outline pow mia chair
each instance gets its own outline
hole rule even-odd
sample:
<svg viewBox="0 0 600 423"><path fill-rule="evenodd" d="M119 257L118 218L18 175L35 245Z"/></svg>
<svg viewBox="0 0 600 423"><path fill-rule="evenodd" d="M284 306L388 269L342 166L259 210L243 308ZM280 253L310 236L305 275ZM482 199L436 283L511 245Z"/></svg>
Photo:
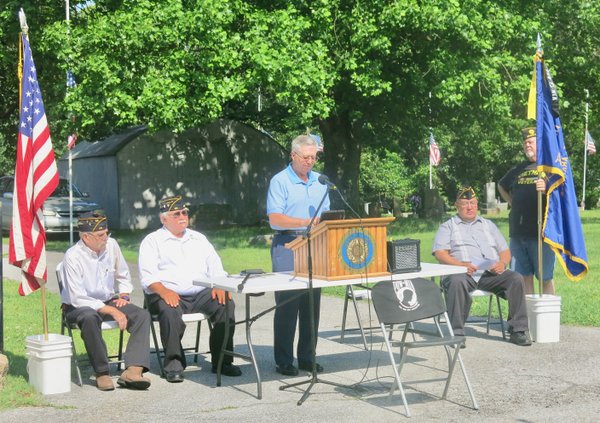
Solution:
<svg viewBox="0 0 600 423"><path fill-rule="evenodd" d="M454 336L449 322L443 297L439 287L434 282L420 278L412 280L387 281L378 283L373 287L371 293L375 310L378 318L394 373L395 381L392 385L390 392L390 397L398 386L406 414L409 418L410 412L400 375L410 349L433 347L443 347L448 357L448 368L445 386L441 399L446 399L451 379L457 362L459 363L474 409L479 409L460 353L460 347L465 341L465 336ZM399 355L400 359L397 365L394 356L392 342L388 338L386 326L391 325L404 325L404 330L401 340L393 342L394 346L399 347ZM414 323L426 319L433 319L435 331L417 329ZM444 335L440 325L440 317L444 317L449 335ZM423 337L418 340L407 340L408 333L417 334Z"/></svg>

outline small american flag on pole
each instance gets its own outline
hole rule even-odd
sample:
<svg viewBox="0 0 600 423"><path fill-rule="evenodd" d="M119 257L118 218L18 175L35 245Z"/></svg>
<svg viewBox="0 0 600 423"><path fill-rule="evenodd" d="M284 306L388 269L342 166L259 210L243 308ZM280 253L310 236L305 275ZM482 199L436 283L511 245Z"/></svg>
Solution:
<svg viewBox="0 0 600 423"><path fill-rule="evenodd" d="M590 156L596 153L596 148L594 140L589 132L590 131L586 131L586 150Z"/></svg>
<svg viewBox="0 0 600 423"><path fill-rule="evenodd" d="M27 35L23 32L21 42L23 57L20 93L20 119L18 133L13 202L13 211L9 250L9 263L22 269L22 278L19 290L20 295L27 295L38 289L47 279L47 273L45 243L46 239L43 223L43 213L42 209L44 202L57 187L59 179L47 120L30 47Z"/></svg>
<svg viewBox="0 0 600 423"><path fill-rule="evenodd" d="M68 136L68 144L67 146L68 150L71 150L75 145L77 139L77 135L75 134L73 134Z"/></svg>
<svg viewBox="0 0 600 423"><path fill-rule="evenodd" d="M438 166L440 162L441 158L441 155L434 138L432 132L430 132L429 145L429 156L430 164L434 166Z"/></svg>

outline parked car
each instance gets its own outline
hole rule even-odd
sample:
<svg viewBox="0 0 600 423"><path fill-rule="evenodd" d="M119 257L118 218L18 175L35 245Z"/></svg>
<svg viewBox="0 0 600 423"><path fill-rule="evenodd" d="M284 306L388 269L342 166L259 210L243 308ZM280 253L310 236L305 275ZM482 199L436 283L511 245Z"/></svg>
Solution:
<svg viewBox="0 0 600 423"><path fill-rule="evenodd" d="M43 211L44 225L47 233L68 233L70 229L69 219L70 215L69 210L69 180L60 178L58 186L51 196L44 202ZM12 223L14 182L14 176L5 176L0 178L0 200L2 204L2 227L4 231L8 231ZM99 204L90 200L87 193L83 193L73 184L73 225L75 232L77 229L77 219L79 215L89 211L104 212Z"/></svg>

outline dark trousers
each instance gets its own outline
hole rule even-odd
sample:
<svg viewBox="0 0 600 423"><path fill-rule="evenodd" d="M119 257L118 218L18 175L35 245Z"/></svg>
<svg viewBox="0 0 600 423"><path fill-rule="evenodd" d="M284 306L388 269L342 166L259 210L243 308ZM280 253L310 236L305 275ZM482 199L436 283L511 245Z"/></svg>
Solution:
<svg viewBox="0 0 600 423"><path fill-rule="evenodd" d="M311 338L309 290L294 290L292 291L281 291L275 293L275 300L277 307L274 313L274 355L275 361L278 366L294 363L293 347L297 324L299 329L297 352L298 362L310 364L313 360ZM296 238L292 235L274 235L271 251L273 272L292 271L294 267L292 251L283 246ZM319 323L321 290L313 289L314 299L314 311L315 350ZM281 304L294 296L295 298L282 305Z"/></svg>
<svg viewBox="0 0 600 423"><path fill-rule="evenodd" d="M464 335L464 326L470 311L472 299L469 293L477 289L488 291L498 295L508 301L509 311L507 322L513 331L528 331L528 320L523 285L523 279L521 275L510 270L505 270L502 274L496 275L486 271L478 282L466 274L446 276L442 280L442 286L445 292L447 308L451 325L455 334Z"/></svg>
<svg viewBox="0 0 600 423"><path fill-rule="evenodd" d="M159 295L151 294L147 296L148 306L151 313L159 316L160 335L165 354L164 363L165 372L179 372L186 368L186 360L181 342L186 326L182 319L183 313L202 313L208 316L213 326L209 340L212 366L216 366L222 348L225 331L225 325L228 320L231 324L226 346L226 350L233 351L233 337L235 329L235 305L233 301L229 301L227 316L225 305L219 304L217 300L212 298L212 290L207 288L194 295L180 296L180 301L178 307L172 307L166 304ZM223 364L229 364L233 363L233 357L225 354Z"/></svg>
<svg viewBox="0 0 600 423"><path fill-rule="evenodd" d="M75 323L80 329L82 338L90 361L96 373L109 373L109 366L107 348L102 336L101 324L103 320L111 320L110 315L103 316L95 310L89 307L76 308L70 305L65 305L66 320L70 323ZM127 330L130 335L123 358L126 368L130 366L142 366L146 372L149 367L149 346L150 316L147 311L133 304L128 304L117 309L127 315ZM107 305L114 306L113 301L108 301Z"/></svg>

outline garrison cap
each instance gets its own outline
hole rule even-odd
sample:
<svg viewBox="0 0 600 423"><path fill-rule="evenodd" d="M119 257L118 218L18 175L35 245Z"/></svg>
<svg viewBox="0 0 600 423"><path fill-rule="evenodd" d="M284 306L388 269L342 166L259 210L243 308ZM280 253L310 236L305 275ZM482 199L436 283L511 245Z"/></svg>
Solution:
<svg viewBox="0 0 600 423"><path fill-rule="evenodd" d="M173 196L161 199L159 202L159 208L161 213L179 210L185 209L186 205L183 202L182 196L178 195L177 196Z"/></svg>
<svg viewBox="0 0 600 423"><path fill-rule="evenodd" d="M477 196L475 192L471 186L464 186L460 188L459 188L456 195L456 200L465 199L469 200L470 199L475 199L478 197Z"/></svg>
<svg viewBox="0 0 600 423"><path fill-rule="evenodd" d="M521 129L523 140L527 140L527 139L532 137L536 137L536 127L527 127Z"/></svg>
<svg viewBox="0 0 600 423"><path fill-rule="evenodd" d="M77 225L79 232L93 232L100 231L108 229L107 221L107 217L103 214L92 212L87 212L79 216Z"/></svg>

